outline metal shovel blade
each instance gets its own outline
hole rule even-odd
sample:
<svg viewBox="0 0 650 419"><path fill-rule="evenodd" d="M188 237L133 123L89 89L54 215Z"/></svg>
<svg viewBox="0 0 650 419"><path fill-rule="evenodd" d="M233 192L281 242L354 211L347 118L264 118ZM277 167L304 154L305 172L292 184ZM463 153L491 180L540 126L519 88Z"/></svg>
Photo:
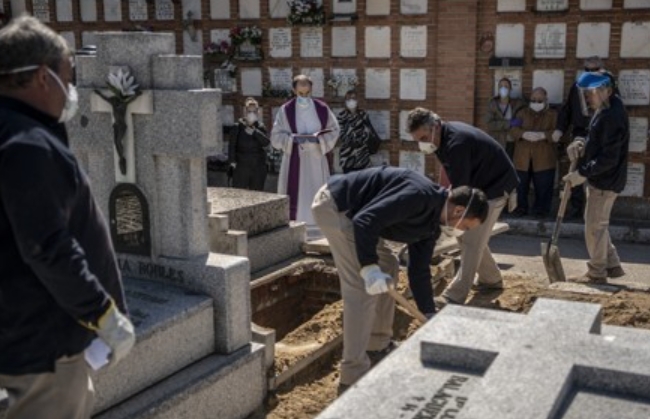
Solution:
<svg viewBox="0 0 650 419"><path fill-rule="evenodd" d="M541 246L543 262L549 278L550 283L559 282L565 282L566 279L561 260L558 247L550 243L542 243Z"/></svg>

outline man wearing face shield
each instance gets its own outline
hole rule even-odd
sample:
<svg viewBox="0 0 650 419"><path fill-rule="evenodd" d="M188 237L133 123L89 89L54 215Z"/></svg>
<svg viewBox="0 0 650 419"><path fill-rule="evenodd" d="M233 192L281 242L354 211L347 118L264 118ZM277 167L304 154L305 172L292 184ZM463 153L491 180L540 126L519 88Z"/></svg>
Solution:
<svg viewBox="0 0 650 419"><path fill-rule="evenodd" d="M418 143L421 151L427 154L434 153L442 164L453 187L467 186L484 191L489 201L489 211L486 221L478 227L458 237L461 253L461 261L459 270L455 278L443 293L439 303L464 304L468 294L476 278L475 289L480 290L499 289L503 287L502 275L488 247L488 243L493 227L507 203L511 212L516 208L516 191L519 181L514 167L504 148L494 139L484 132L470 125L460 122L443 121L440 117L431 111L423 108L416 108L409 113L407 121L407 130Z"/></svg>
<svg viewBox="0 0 650 419"><path fill-rule="evenodd" d="M277 113L271 135L271 143L273 147L282 151L283 155L278 182L278 193L289 195L290 203L290 219L305 222L308 227L315 225L310 209L311 201L318 190L329 179L330 173L326 154L334 148L339 135L339 126L336 118L325 102L311 98L312 81L306 75L298 75L293 80L293 91L295 96L283 105Z"/></svg>
<svg viewBox="0 0 650 419"><path fill-rule="evenodd" d="M399 268L398 260L383 241L390 240L408 244L409 254L408 276L410 287L419 310L430 318L435 311L431 281L430 263L436 241L442 228L455 234L474 229L486 219L488 211L487 198L483 192L465 186L448 191L422 175L410 170L384 166L334 176L316 194L312 206L313 217L328 240L340 279L344 310L343 317L344 341L339 390L343 390L358 380L371 366L370 358L377 359L394 348L391 340L393 327L394 299L386 293L396 280Z"/></svg>
<svg viewBox="0 0 650 419"><path fill-rule="evenodd" d="M72 81L71 52L63 38L33 17L19 17L0 29L0 185L0 387L7 390L10 399L6 419L82 419L90 417L93 401L93 390L89 367L84 358L84 351L97 336L111 349L110 361L115 364L128 353L135 341L133 326L125 315L126 309L121 279L106 223L92 196L87 178L69 149L64 123L72 117L76 108L76 93Z"/></svg>
<svg viewBox="0 0 650 419"><path fill-rule="evenodd" d="M577 169L562 178L574 187L587 183L587 200L585 210L585 240L590 259L587 265L588 271L580 277L569 279L579 282L603 283L608 278L615 278L625 275L619 257L609 235L608 228L612 208L617 196L625 187L627 175L627 164L629 141L629 120L621 99L616 95L610 79L605 73L584 73L577 82L581 98L582 110L585 114L593 113L585 139L575 139L566 150L571 161L577 161Z"/></svg>
<svg viewBox="0 0 650 419"><path fill-rule="evenodd" d="M229 155L230 165L234 169L232 186L236 188L263 191L267 174L266 165L266 148L270 143L266 129L259 119L259 106L256 100L250 97L245 100L245 115L238 120L229 142Z"/></svg>

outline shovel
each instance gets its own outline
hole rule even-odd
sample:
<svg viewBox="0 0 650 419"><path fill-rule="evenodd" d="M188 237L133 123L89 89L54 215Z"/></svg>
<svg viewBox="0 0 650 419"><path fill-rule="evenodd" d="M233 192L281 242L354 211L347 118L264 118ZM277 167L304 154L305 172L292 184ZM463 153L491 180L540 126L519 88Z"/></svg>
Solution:
<svg viewBox="0 0 650 419"><path fill-rule="evenodd" d="M412 304L403 296L391 285L389 285L388 292L392 298L396 300L396 302L407 310L411 316L423 323L427 323L427 318Z"/></svg>
<svg viewBox="0 0 650 419"><path fill-rule="evenodd" d="M571 194L571 186L569 182L565 183L561 201L558 211L557 218L552 237L550 242L541 244L543 262L549 278L550 283L559 282L565 282L566 279L557 245L559 237L560 229L566 209L567 203ZM575 171L576 163L575 161L570 164L569 172Z"/></svg>

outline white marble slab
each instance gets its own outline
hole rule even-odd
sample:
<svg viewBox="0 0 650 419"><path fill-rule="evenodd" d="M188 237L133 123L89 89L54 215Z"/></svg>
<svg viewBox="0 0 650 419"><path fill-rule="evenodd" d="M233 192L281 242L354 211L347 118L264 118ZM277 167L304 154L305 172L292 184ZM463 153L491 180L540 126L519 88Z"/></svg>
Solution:
<svg viewBox="0 0 650 419"><path fill-rule="evenodd" d="M241 87L242 95L247 96L262 96L262 68L240 68L241 76Z"/></svg>
<svg viewBox="0 0 650 419"><path fill-rule="evenodd" d="M104 10L104 20L108 22L116 22L122 20L122 15L121 0L103 0Z"/></svg>
<svg viewBox="0 0 650 419"><path fill-rule="evenodd" d="M287 58L292 56L292 33L291 28L287 27L282 28L269 28L269 55L273 58Z"/></svg>
<svg viewBox="0 0 650 419"><path fill-rule="evenodd" d="M510 97L515 98L522 98L522 69L496 69L494 75L494 83L493 94L496 96L498 93L499 88L498 83L501 79L505 77L509 79L511 83L512 87L510 94Z"/></svg>
<svg viewBox="0 0 650 419"><path fill-rule="evenodd" d="M352 14L357 12L357 0L333 0L332 7L333 13L338 14Z"/></svg>
<svg viewBox="0 0 650 419"><path fill-rule="evenodd" d="M612 8L613 0L580 0L580 10L608 10Z"/></svg>
<svg viewBox="0 0 650 419"><path fill-rule="evenodd" d="M566 58L566 39L567 27L566 23L554 23L552 24L540 24L536 25L535 34L535 45L534 54L535 58Z"/></svg>
<svg viewBox="0 0 650 419"><path fill-rule="evenodd" d="M231 32L227 29L214 29L210 31L210 41L218 44L222 42L222 41L226 41L230 43L230 38L229 33Z"/></svg>
<svg viewBox="0 0 650 419"><path fill-rule="evenodd" d="M426 75L427 73L425 69L400 69L400 99L407 100L426 100Z"/></svg>
<svg viewBox="0 0 650 419"><path fill-rule="evenodd" d="M498 24L496 29L495 44L495 57L505 57L520 58L524 56L524 24Z"/></svg>
<svg viewBox="0 0 650 419"><path fill-rule="evenodd" d="M628 163L627 180L626 185L624 189L620 194L621 196L638 197L644 197L645 179L645 165L642 163Z"/></svg>
<svg viewBox="0 0 650 419"><path fill-rule="evenodd" d="M10 2L11 10L13 15L19 15L25 13L27 13L27 10L25 0L11 0Z"/></svg>
<svg viewBox="0 0 650 419"><path fill-rule="evenodd" d="M231 18L230 9L230 0L210 0L210 13L211 19L218 20L229 19Z"/></svg>
<svg viewBox="0 0 650 419"><path fill-rule="evenodd" d="M51 18L50 13L49 0L32 0L32 4L33 16L43 22L50 22Z"/></svg>
<svg viewBox="0 0 650 419"><path fill-rule="evenodd" d="M562 104L564 97L564 70L535 70L533 73L533 87L543 87L548 93L547 97L550 104Z"/></svg>
<svg viewBox="0 0 650 419"><path fill-rule="evenodd" d="M312 96L318 98L323 98L325 95L325 91L324 87L325 85L324 70L321 68L301 68L301 73L309 77L312 81Z"/></svg>
<svg viewBox="0 0 650 419"><path fill-rule="evenodd" d="M269 0L269 10L271 18L285 18L289 15L290 11L287 0Z"/></svg>
<svg viewBox="0 0 650 419"><path fill-rule="evenodd" d="M146 0L129 0L129 19L132 21L143 21L148 19L147 4Z"/></svg>
<svg viewBox="0 0 650 419"><path fill-rule="evenodd" d="M66 41L66 42L71 49L76 49L76 41L74 32L70 31L62 31L64 32L60 32L60 34Z"/></svg>
<svg viewBox="0 0 650 419"><path fill-rule="evenodd" d="M576 52L576 58L586 58L592 56L598 56L602 58L609 58L609 52L611 24L607 22L598 23L593 22L589 23L582 23L578 24L578 36Z"/></svg>
<svg viewBox="0 0 650 419"><path fill-rule="evenodd" d="M621 43L620 58L650 58L650 22L624 22L622 28Z"/></svg>
<svg viewBox="0 0 650 419"><path fill-rule="evenodd" d="M650 70L621 70L619 73L618 86L621 96L625 105L632 106L644 106L650 104Z"/></svg>
<svg viewBox="0 0 650 419"><path fill-rule="evenodd" d="M183 18L187 18L188 12L192 11L192 18L194 19L201 20L202 16L202 10L201 6L202 0L182 0L182 14Z"/></svg>
<svg viewBox="0 0 650 419"><path fill-rule="evenodd" d="M155 5L156 20L174 20L174 5L172 0L156 0Z"/></svg>
<svg viewBox="0 0 650 419"><path fill-rule="evenodd" d="M331 78L338 78L343 81L338 87L335 95L342 97L346 94L346 92L355 87L347 83L348 80L357 79L358 81L357 70L354 68L333 68L331 71Z"/></svg>
<svg viewBox="0 0 650 419"><path fill-rule="evenodd" d="M85 0L80 2L80 8L81 20L85 22L93 22L97 21L97 4L95 0Z"/></svg>
<svg viewBox="0 0 650 419"><path fill-rule="evenodd" d="M390 13L390 0L373 0L371 1L366 1L366 14L370 16L389 15Z"/></svg>
<svg viewBox="0 0 650 419"><path fill-rule="evenodd" d="M228 126L235 125L235 117L234 106L232 105L223 105L221 108L221 116L222 124Z"/></svg>
<svg viewBox="0 0 650 419"><path fill-rule="evenodd" d="M292 79L293 77L292 68L269 68L269 73L271 86L275 89L279 89L292 90Z"/></svg>
<svg viewBox="0 0 650 419"><path fill-rule="evenodd" d="M239 0L239 15L241 19L260 19L260 0Z"/></svg>
<svg viewBox="0 0 650 419"><path fill-rule="evenodd" d="M406 130L407 125L407 121L410 110L401 110L399 114L399 139L405 141L413 141L411 134Z"/></svg>
<svg viewBox="0 0 650 419"><path fill-rule="evenodd" d="M57 22L69 22L73 20L72 0L60 0L55 3L56 9L56 16ZM2 8L0 5L0 10L0 12ZM3 2L0 0L0 4Z"/></svg>
<svg viewBox="0 0 650 419"><path fill-rule="evenodd" d="M304 58L315 58L323 56L323 29L320 27L302 27L300 30L300 55Z"/></svg>
<svg viewBox="0 0 650 419"><path fill-rule="evenodd" d="M81 37L82 39L82 47L90 45L97 45L96 40L97 36L95 31L82 31Z"/></svg>
<svg viewBox="0 0 650 419"><path fill-rule="evenodd" d="M428 0L400 0L400 13L406 15L413 15L426 14L428 7Z"/></svg>
<svg viewBox="0 0 650 419"><path fill-rule="evenodd" d="M427 28L424 24L419 26L401 26L400 49L400 56L407 58L423 58L427 56Z"/></svg>
<svg viewBox="0 0 650 419"><path fill-rule="evenodd" d="M390 75L391 73L390 68L366 68L365 75L365 97L368 99L390 99L391 95L390 89L391 91Z"/></svg>
<svg viewBox="0 0 650 419"><path fill-rule="evenodd" d="M357 55L356 44L356 32L357 28L354 26L341 26L339 27L332 27L332 57L354 57Z"/></svg>
<svg viewBox="0 0 650 419"><path fill-rule="evenodd" d="M203 45L202 30L196 30L196 40L192 40L189 31L183 31L183 54L188 55L203 55Z"/></svg>
<svg viewBox="0 0 650 419"><path fill-rule="evenodd" d="M646 0L624 0L624 5L622 6L626 9L645 9L650 8L650 1Z"/></svg>
<svg viewBox="0 0 650 419"><path fill-rule="evenodd" d="M366 110L371 124L377 133L381 140L390 140L390 110Z"/></svg>
<svg viewBox="0 0 650 419"><path fill-rule="evenodd" d="M537 0L536 9L538 11L550 11L548 12L567 10L568 8L568 0Z"/></svg>
<svg viewBox="0 0 650 419"><path fill-rule="evenodd" d="M425 174L425 158L423 153L418 151L414 151L400 150L399 155L399 167L407 169L412 170L423 175Z"/></svg>
<svg viewBox="0 0 650 419"><path fill-rule="evenodd" d="M391 28L388 26L370 26L365 28L365 54L366 58L390 58L391 54Z"/></svg>
<svg viewBox="0 0 650 419"><path fill-rule="evenodd" d="M648 117L629 117L630 135L629 152L644 153L647 151L647 145L649 136L648 125Z"/></svg>
<svg viewBox="0 0 650 419"><path fill-rule="evenodd" d="M497 12L521 12L526 10L526 0L497 0Z"/></svg>

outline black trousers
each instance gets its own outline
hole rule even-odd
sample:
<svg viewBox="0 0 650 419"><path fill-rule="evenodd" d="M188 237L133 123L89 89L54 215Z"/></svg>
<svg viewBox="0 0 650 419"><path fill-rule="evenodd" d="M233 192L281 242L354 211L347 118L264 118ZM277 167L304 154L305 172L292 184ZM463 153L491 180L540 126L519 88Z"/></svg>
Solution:
<svg viewBox="0 0 650 419"><path fill-rule="evenodd" d="M232 187L236 188L260 191L264 191L265 180L267 175L267 170L265 161L250 162L248 161L240 161L234 170L233 177Z"/></svg>

